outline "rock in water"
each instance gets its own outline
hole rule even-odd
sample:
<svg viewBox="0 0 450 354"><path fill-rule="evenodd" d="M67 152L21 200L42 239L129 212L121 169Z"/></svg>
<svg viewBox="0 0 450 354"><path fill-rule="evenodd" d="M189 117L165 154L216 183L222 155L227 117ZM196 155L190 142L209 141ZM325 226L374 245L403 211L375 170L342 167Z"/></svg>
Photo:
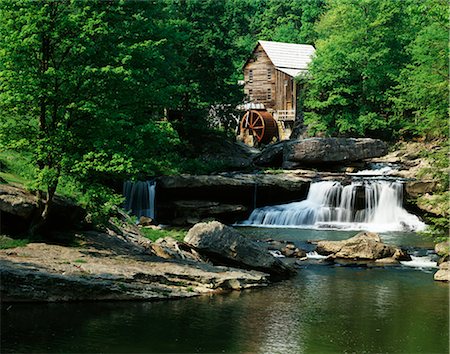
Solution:
<svg viewBox="0 0 450 354"><path fill-rule="evenodd" d="M302 165L319 165L325 163L340 163L357 161L369 158L384 156L387 152L387 144L378 139L364 138L357 139L353 138L308 138L310 139L294 140L284 145L283 156L283 168L295 168Z"/></svg>
<svg viewBox="0 0 450 354"><path fill-rule="evenodd" d="M272 256L265 248L253 241L245 238L232 228L218 222L215 221L207 223L200 223L193 226L185 237L184 241L197 249L199 253L206 256L214 263L224 264L262 271L278 277L285 277L291 275L294 271L278 259Z"/></svg>
<svg viewBox="0 0 450 354"><path fill-rule="evenodd" d="M409 257L401 250L391 246L382 243L378 233L362 232L349 239L341 241L318 241L316 250L319 254L326 255L330 255L334 258L353 259L375 260L392 257L396 260L407 260Z"/></svg>
<svg viewBox="0 0 450 354"><path fill-rule="evenodd" d="M449 262L444 262L440 264L439 269L434 275L434 280L438 281L449 282L450 282L450 275Z"/></svg>

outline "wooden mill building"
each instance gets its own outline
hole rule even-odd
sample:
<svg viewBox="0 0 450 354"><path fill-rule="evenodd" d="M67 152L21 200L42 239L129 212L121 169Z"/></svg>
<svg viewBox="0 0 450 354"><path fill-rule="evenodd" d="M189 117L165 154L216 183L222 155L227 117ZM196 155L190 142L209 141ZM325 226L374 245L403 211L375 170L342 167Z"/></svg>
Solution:
<svg viewBox="0 0 450 354"><path fill-rule="evenodd" d="M246 141L249 137L256 138L257 142L267 143L274 139L271 126L275 123L269 121L271 117L275 122L278 135L277 139L285 139L289 137L296 115L298 89L294 78L302 74L306 74L310 63L315 52L315 48L311 45L286 43L267 41L259 41L243 67L244 75L244 89L247 99L247 110L241 122L241 139L253 146L252 141ZM267 121L265 137L257 123ZM248 120L253 121L258 118L254 130Z"/></svg>

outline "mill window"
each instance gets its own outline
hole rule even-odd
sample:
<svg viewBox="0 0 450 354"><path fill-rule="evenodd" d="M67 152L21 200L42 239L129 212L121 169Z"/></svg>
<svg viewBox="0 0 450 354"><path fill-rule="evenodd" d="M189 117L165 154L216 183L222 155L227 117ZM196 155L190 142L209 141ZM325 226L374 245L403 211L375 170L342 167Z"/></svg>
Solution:
<svg viewBox="0 0 450 354"><path fill-rule="evenodd" d="M267 69L267 79L270 80L271 80L272 76L272 70L271 69Z"/></svg>
<svg viewBox="0 0 450 354"><path fill-rule="evenodd" d="M271 100L272 99L272 95L271 88L268 88L267 91L267 100Z"/></svg>
<svg viewBox="0 0 450 354"><path fill-rule="evenodd" d="M252 83L253 81L253 70L249 70L249 83Z"/></svg>
<svg viewBox="0 0 450 354"><path fill-rule="evenodd" d="M248 90L248 94L250 101L252 99L253 91L254 90L250 89Z"/></svg>

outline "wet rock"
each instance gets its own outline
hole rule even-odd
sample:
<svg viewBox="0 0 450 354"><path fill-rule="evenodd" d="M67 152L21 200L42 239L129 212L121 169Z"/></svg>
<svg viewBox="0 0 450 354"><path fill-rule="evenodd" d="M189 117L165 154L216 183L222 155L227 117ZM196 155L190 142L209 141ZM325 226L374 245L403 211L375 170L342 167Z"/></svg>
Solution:
<svg viewBox="0 0 450 354"><path fill-rule="evenodd" d="M434 280L439 281L446 282L450 282L450 277L449 262L444 262L439 265L439 269L434 275Z"/></svg>
<svg viewBox="0 0 450 354"><path fill-rule="evenodd" d="M351 138L347 139L341 138L311 138L291 141L284 146L283 155L283 168L292 168L303 165L317 165L329 163L342 163L355 161L382 156L387 153L387 145L382 140L366 138L356 139Z"/></svg>
<svg viewBox="0 0 450 354"><path fill-rule="evenodd" d="M286 247L282 248L280 252L282 252L280 253L286 257L293 257L294 255L294 250L292 249L290 249Z"/></svg>
<svg viewBox="0 0 450 354"><path fill-rule="evenodd" d="M384 265L397 265L401 263L396 259L393 257L387 257L385 258L375 260L376 265L377 264Z"/></svg>
<svg viewBox="0 0 450 354"><path fill-rule="evenodd" d="M200 223L192 227L183 241L193 246L201 255L205 256L215 264L224 264L229 265L262 271L278 277L285 277L293 274L293 269L287 266L268 252L265 247L255 242L244 237L234 229L218 222L211 222L207 223Z"/></svg>
<svg viewBox="0 0 450 354"><path fill-rule="evenodd" d="M318 241L316 250L319 254L326 255L331 255L336 259L342 258L343 259L356 259L373 260L391 257L403 257L402 251L394 247L382 243L378 233L362 232L355 236L346 240L338 241Z"/></svg>
<svg viewBox="0 0 450 354"><path fill-rule="evenodd" d="M306 252L298 248L293 244L291 243L289 243L285 246L280 248L280 253L286 257L289 257L302 258L306 257Z"/></svg>

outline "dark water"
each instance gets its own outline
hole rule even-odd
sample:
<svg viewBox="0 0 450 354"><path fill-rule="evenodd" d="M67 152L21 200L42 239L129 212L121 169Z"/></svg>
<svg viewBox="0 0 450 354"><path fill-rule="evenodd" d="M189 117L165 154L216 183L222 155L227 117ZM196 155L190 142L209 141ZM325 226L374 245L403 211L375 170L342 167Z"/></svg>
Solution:
<svg viewBox="0 0 450 354"><path fill-rule="evenodd" d="M147 303L126 302L57 304L7 304L2 307L1 336L1 353L17 352L28 353L34 352L75 353L83 352L124 353L212 352L297 353L357 352L363 353L449 353L449 289L448 285L432 281L433 272L402 267L396 268L354 268L331 266L311 263L302 267L296 277L263 289L176 301ZM245 232L256 235L265 232L249 230ZM343 236L330 234L328 238Z"/></svg>

